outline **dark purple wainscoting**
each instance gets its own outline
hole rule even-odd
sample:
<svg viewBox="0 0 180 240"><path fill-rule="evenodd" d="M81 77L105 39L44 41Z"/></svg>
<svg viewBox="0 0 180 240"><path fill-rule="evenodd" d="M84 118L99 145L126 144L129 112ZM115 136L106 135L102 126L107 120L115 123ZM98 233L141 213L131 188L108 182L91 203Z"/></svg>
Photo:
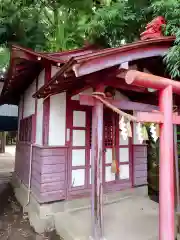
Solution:
<svg viewBox="0 0 180 240"><path fill-rule="evenodd" d="M147 146L145 145L137 145L139 146L134 145L133 147L134 151L133 150L134 168L134 186L138 186L147 184Z"/></svg>
<svg viewBox="0 0 180 240"><path fill-rule="evenodd" d="M55 147L57 148L47 147L33 146L32 153L32 165L31 186L31 190L34 195L39 202L42 203L55 201L62 200L66 198L66 174L67 152L67 148L63 147ZM19 142L17 145L16 160L15 167L15 171L19 177L26 186L28 185L29 174L30 164L30 144L26 143Z"/></svg>
<svg viewBox="0 0 180 240"><path fill-rule="evenodd" d="M29 143L19 142L16 147L16 154L15 167L15 171L19 177L25 185L28 185L29 174L30 164L30 149L31 147Z"/></svg>
<svg viewBox="0 0 180 240"><path fill-rule="evenodd" d="M91 187L90 185L85 188L70 191L68 187L68 182L69 182L67 178L68 174L67 164L68 160L68 147L51 147L33 146L32 153L32 165L31 186L31 190L36 199L41 203L45 203L50 202L82 197L89 196L91 191ZM133 186L139 186L147 184L147 145L134 145L133 148ZM17 145L16 161L15 166L15 170L20 179L27 187L28 183L30 164L30 144L26 143L19 142ZM109 183L104 185L104 192L113 192L133 187L131 181L125 181L123 182Z"/></svg>
<svg viewBox="0 0 180 240"><path fill-rule="evenodd" d="M67 148L61 147L54 148L48 147L44 147L44 148L35 146L37 147L33 147L33 151L32 172L32 180L31 187L32 191L40 203L41 202L48 202L62 200L66 198L66 172L67 152Z"/></svg>

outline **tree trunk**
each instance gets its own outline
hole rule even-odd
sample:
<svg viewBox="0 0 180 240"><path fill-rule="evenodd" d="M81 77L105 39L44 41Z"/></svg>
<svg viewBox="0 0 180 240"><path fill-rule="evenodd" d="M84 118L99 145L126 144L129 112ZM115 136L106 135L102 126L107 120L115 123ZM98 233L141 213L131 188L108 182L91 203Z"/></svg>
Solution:
<svg viewBox="0 0 180 240"><path fill-rule="evenodd" d="M5 132L1 132L0 135L0 153L5 153L5 147L6 143L5 136Z"/></svg>

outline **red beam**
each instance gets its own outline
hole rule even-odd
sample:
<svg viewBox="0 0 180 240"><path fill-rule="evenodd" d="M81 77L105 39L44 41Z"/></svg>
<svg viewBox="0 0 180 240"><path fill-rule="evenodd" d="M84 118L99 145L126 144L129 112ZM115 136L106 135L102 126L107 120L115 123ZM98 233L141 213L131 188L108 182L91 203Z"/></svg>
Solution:
<svg viewBox="0 0 180 240"><path fill-rule="evenodd" d="M148 112L149 111L158 110L158 107L154 105L146 104L135 102L130 101L126 100L117 100L105 99L116 107L123 110L127 110L142 111ZM80 94L79 97L80 103L81 105L94 106L95 102L95 99L90 95L84 94Z"/></svg>
<svg viewBox="0 0 180 240"><path fill-rule="evenodd" d="M164 118L163 113L158 112L158 113L142 112L137 112L137 118L138 122L147 122L162 123L164 122ZM176 113L172 114L172 121L174 125L180 125L180 116L176 115Z"/></svg>
<svg viewBox="0 0 180 240"><path fill-rule="evenodd" d="M50 98L47 98L43 103L43 137L42 135L43 139L43 145L48 145L49 137L49 125L50 109ZM45 69L45 83L48 83L50 81L51 77L51 66L50 64L46 64Z"/></svg>
<svg viewBox="0 0 180 240"><path fill-rule="evenodd" d="M137 71L135 70L129 70L125 71L125 79L127 84L130 84L141 87L152 88L157 90L161 90L169 86L172 86L173 92L179 94L180 94L180 82L158 76L155 76L155 75Z"/></svg>
<svg viewBox="0 0 180 240"><path fill-rule="evenodd" d="M180 125L180 116L174 114L173 117L173 124L178 125Z"/></svg>
<svg viewBox="0 0 180 240"><path fill-rule="evenodd" d="M132 86L127 85L129 84L124 83L124 79L123 78L119 78L117 77L111 76L111 79L107 81L105 81L105 84L109 86L113 86L112 87L121 89L129 91L142 92L147 92L147 89L146 89L142 87Z"/></svg>
<svg viewBox="0 0 180 240"><path fill-rule="evenodd" d="M161 91L159 99L160 101L160 109L164 114L164 122L160 128L160 164L159 185L160 189L159 194L159 217L160 215L159 224L159 240L174 240L175 236L174 209L174 172L173 149L173 139L172 106L173 108L172 99L172 86L168 86L168 87Z"/></svg>
<svg viewBox="0 0 180 240"><path fill-rule="evenodd" d="M138 112L136 116L137 117L137 121L139 122L143 122L158 123L163 123L164 119L163 114L161 113L154 113L144 112L144 113L142 112Z"/></svg>

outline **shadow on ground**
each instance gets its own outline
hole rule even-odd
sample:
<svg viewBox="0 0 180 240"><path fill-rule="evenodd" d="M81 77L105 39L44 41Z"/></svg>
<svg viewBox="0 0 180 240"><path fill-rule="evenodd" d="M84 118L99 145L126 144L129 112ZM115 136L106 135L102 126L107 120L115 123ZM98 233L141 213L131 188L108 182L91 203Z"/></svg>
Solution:
<svg viewBox="0 0 180 240"><path fill-rule="evenodd" d="M27 215L23 213L22 209L16 200L13 193L12 187L8 184L2 184L0 189L0 240L32 240L60 240L60 238L54 233L56 232L46 233L42 235L38 235L34 232L29 223Z"/></svg>

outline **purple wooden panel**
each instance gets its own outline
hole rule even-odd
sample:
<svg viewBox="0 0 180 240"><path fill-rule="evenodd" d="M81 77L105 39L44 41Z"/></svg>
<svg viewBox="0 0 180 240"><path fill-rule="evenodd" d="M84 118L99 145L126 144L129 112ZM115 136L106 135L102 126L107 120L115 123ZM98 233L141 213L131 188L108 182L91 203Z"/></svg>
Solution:
<svg viewBox="0 0 180 240"><path fill-rule="evenodd" d="M66 166L67 158L66 160L67 152L67 148L60 148L62 147L56 148L49 147L43 148L44 147L35 146L33 149L32 173L32 191L36 197L39 202L45 202L65 199L66 179Z"/></svg>
<svg viewBox="0 0 180 240"><path fill-rule="evenodd" d="M64 181L58 182L60 183L55 182L47 183L40 183L34 179L32 179L31 184L32 190L33 188L41 192L42 193L51 192L53 191L64 190Z"/></svg>
<svg viewBox="0 0 180 240"><path fill-rule="evenodd" d="M42 165L42 169L41 172L42 174L53 173L51 174L56 173L61 173L65 171L65 164L56 164L54 165Z"/></svg>
<svg viewBox="0 0 180 240"><path fill-rule="evenodd" d="M136 160L135 164L138 165L143 164L147 164L147 158L142 157L144 158L140 158L138 157L137 159L134 155L135 162Z"/></svg>
<svg viewBox="0 0 180 240"><path fill-rule="evenodd" d="M147 172L147 163L145 164L135 165L134 168L136 172L140 171ZM147 174L146 173L146 175L147 175Z"/></svg>
<svg viewBox="0 0 180 240"><path fill-rule="evenodd" d="M23 182L23 183L27 185L28 184L29 172L30 166L29 162L30 156L30 144L26 143L17 142L16 153L15 168L15 172L17 172L19 177Z"/></svg>
<svg viewBox="0 0 180 240"><path fill-rule="evenodd" d="M49 202L57 201L65 199L65 191L63 190L57 190L59 191L54 191L45 193L41 193L39 199L38 199L40 203L44 203Z"/></svg>
<svg viewBox="0 0 180 240"><path fill-rule="evenodd" d="M43 164L47 165L47 164L51 165L49 164L64 164L64 156L62 155L58 155L60 156L52 156L42 157Z"/></svg>
<svg viewBox="0 0 180 240"><path fill-rule="evenodd" d="M37 169L32 168L32 173L33 179L34 179L40 183L41 183L41 173L36 170Z"/></svg>
<svg viewBox="0 0 180 240"><path fill-rule="evenodd" d="M133 144L134 150L134 152L140 152L147 151L147 146L145 145L136 145L138 146L134 145Z"/></svg>
<svg viewBox="0 0 180 240"><path fill-rule="evenodd" d="M60 173L62 174L57 173L53 173L53 175L51 174L43 174L41 177L41 183L55 182L59 182L64 180L65 178L65 172Z"/></svg>
<svg viewBox="0 0 180 240"><path fill-rule="evenodd" d="M43 149L41 153L41 156L47 156L45 157L50 156L64 156L66 153L66 148L60 148L56 147L58 148L47 148L49 149L45 148Z"/></svg>
<svg viewBox="0 0 180 240"><path fill-rule="evenodd" d="M136 146L134 144L133 151L134 149L133 156L133 162L134 180L134 185L137 186L145 184L147 184L147 146L142 145L141 147L140 145Z"/></svg>
<svg viewBox="0 0 180 240"><path fill-rule="evenodd" d="M134 156L136 158L147 158L147 151L144 149L141 150L143 151L136 151L136 147L135 149Z"/></svg>
<svg viewBox="0 0 180 240"><path fill-rule="evenodd" d="M42 148L36 146L36 147L33 148L33 150L35 157L38 155L40 155L41 157Z"/></svg>
<svg viewBox="0 0 180 240"><path fill-rule="evenodd" d="M35 171L41 174L42 173L41 169L41 165L40 164L36 162L32 162L32 167L33 171Z"/></svg>
<svg viewBox="0 0 180 240"><path fill-rule="evenodd" d="M41 188L41 185L34 177L31 181L31 188L34 189L38 190L40 193Z"/></svg>
<svg viewBox="0 0 180 240"><path fill-rule="evenodd" d="M64 189L64 183L65 185L64 181L59 182L57 185L57 182L47 183L45 183L41 184L41 192L43 193L55 191L62 190Z"/></svg>

